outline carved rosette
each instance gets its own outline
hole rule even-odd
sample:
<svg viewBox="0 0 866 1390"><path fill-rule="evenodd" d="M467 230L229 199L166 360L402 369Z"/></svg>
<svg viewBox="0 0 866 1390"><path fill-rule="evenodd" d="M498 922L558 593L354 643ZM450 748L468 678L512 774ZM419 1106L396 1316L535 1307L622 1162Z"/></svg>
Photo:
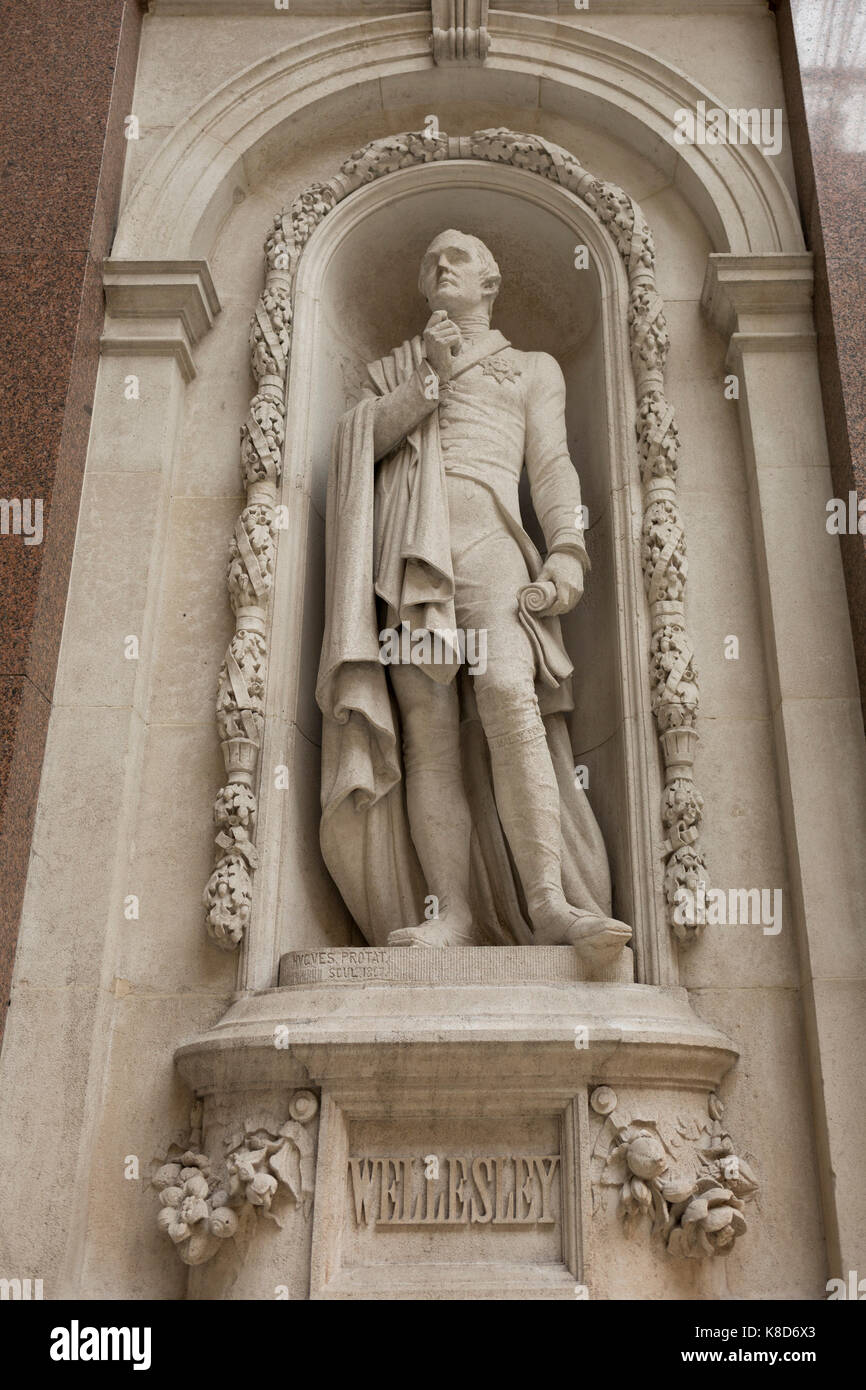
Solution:
<svg viewBox="0 0 866 1390"><path fill-rule="evenodd" d="M241 942L250 917L254 858L255 796L267 669L268 604L273 572L275 510L285 432L294 282L302 250L316 228L341 200L366 183L400 169L451 158L471 158L525 169L566 187L593 211L617 246L629 279L628 330L637 401L636 429L643 495L642 564L653 632L650 655L651 700L664 759L665 785L661 811L664 826L665 891L671 925L681 942L692 940L702 928L675 921L678 888L693 888L709 877L699 842L703 803L693 780L698 692L692 646L684 622L684 592L687 569L684 529L676 494L678 440L673 410L664 395L664 371L669 342L661 298L655 286L655 256L652 235L638 206L623 190L590 174L571 153L539 137L502 128L475 132L467 137L449 137L440 131L409 132L376 140L354 152L327 183L315 183L295 200L289 212L277 215L267 241L265 286L250 329L251 368L257 385L241 435L241 464L247 499L231 543L227 580L237 628L220 673L216 711L228 777L215 806L217 863L205 891L208 931L217 944L231 950ZM250 794L241 803L232 796L238 785Z"/></svg>

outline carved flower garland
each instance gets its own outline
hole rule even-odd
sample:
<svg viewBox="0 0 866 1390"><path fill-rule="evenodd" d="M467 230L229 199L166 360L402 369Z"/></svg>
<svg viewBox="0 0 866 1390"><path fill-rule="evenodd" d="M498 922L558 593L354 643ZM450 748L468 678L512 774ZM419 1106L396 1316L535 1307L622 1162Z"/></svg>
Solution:
<svg viewBox="0 0 866 1390"><path fill-rule="evenodd" d="M673 412L662 391L669 341L661 300L654 283L655 254L651 232L637 204L620 188L590 175L569 152L537 136L499 128L452 138L439 131L409 132L374 141L353 153L327 183L315 183L277 217L266 242L266 280L250 329L250 361L257 387L241 432L241 464L247 499L229 550L228 586L237 626L218 679L217 719L228 779L217 800L216 864L204 894L208 932L217 944L229 950L239 946L250 920L255 852L255 788L264 714L268 613L274 561L274 521L286 425L287 379L291 351L293 286L300 257L313 231L341 200L370 181L403 168L454 158L503 163L535 173L570 190L593 211L613 239L629 277L628 329L637 400L636 430L644 501L642 564L653 629L650 663L651 700L663 752L666 784L661 810L665 833L665 892L672 928L681 941L693 940L701 928L675 919L678 888L709 878L699 840L704 803L693 782L698 692L693 649L685 627L683 601L687 570L683 525L675 492L679 443ZM235 803L229 791L243 785L250 797Z"/></svg>
<svg viewBox="0 0 866 1390"><path fill-rule="evenodd" d="M210 1174L210 1163L206 1155L187 1151L176 1161L169 1161L161 1165L151 1181L159 1194L161 1208L157 1220L158 1228L171 1239L184 1263L194 1265L202 1263L216 1253L220 1239L229 1238L237 1232L238 1216L228 1205L228 1193L223 1189L217 1188Z"/></svg>
<svg viewBox="0 0 866 1390"><path fill-rule="evenodd" d="M314 1140L307 1126L318 1110L317 1098L310 1091L295 1092L289 1106L290 1117L285 1123L253 1128L249 1122L244 1131L228 1138L221 1178L214 1175L208 1156L190 1149L181 1153L179 1146L172 1145L165 1160L160 1162L151 1181L159 1196L161 1209L156 1220L160 1230L172 1241L183 1263L193 1266L206 1262L217 1253L221 1242L235 1236L260 1214L282 1226L284 1211L301 1205L308 1215L314 1192Z"/></svg>
<svg viewBox="0 0 866 1390"><path fill-rule="evenodd" d="M651 1217L651 1235L661 1240L672 1257L699 1258L728 1254L739 1236L747 1232L743 1209L758 1190L758 1182L747 1160L736 1155L732 1139L722 1126L723 1107L715 1093L709 1097L709 1123L679 1118L674 1126L652 1119L632 1117L618 1108L608 1114L593 1152L593 1178L598 1206L605 1206L604 1187L617 1187L619 1210L627 1235L632 1235L646 1217Z"/></svg>

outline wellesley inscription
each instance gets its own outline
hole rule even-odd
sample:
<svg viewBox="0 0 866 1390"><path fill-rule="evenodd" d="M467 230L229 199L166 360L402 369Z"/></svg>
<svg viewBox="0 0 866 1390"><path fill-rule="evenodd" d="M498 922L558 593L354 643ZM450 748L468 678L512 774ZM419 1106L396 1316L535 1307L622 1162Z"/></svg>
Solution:
<svg viewBox="0 0 866 1390"><path fill-rule="evenodd" d="M349 1182L357 1226L409 1226L463 1224L526 1225L553 1225L557 1215L552 1199L552 1186L560 1161L560 1155L517 1154L477 1157L461 1156L414 1158L382 1157L349 1159Z"/></svg>

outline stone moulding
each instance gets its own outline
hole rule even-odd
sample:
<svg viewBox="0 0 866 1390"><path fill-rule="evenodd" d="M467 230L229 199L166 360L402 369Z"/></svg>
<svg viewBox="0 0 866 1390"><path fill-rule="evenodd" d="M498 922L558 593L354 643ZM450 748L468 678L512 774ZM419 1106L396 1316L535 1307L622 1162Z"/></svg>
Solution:
<svg viewBox="0 0 866 1390"><path fill-rule="evenodd" d="M199 260L127 260L107 258L103 261L103 283L106 305L106 320L100 346L103 355L166 355L174 357L186 382L192 381L196 374L193 350L213 325L220 308L219 300L206 262Z"/></svg>
<svg viewBox="0 0 866 1390"><path fill-rule="evenodd" d="M373 18L363 0L353 0L354 10L365 17L325 27L280 48L281 20L274 22L275 48L211 92L174 130L155 153L123 209L114 246L115 256L138 258L207 256L232 205L233 194L263 135L315 108L326 125L343 109L330 105L352 89L365 91L377 109L383 101L382 73L403 79L435 110L441 70L431 59L431 0L389 0L393 12ZM697 84L657 54L584 24L567 25L555 16L537 13L493 9L490 16L493 50L472 77L494 102L510 101L511 81L531 80L531 106L557 113L591 102L595 121L650 161L662 159L664 170L703 224L715 250L739 254L804 250L799 214L780 174L754 143L673 146L674 112L705 99L707 106L724 105L715 92ZM268 8L268 0L170 0L180 8L194 3L228 8L239 3ZM292 13L301 2L311 13L321 8L321 0L292 0Z"/></svg>
<svg viewBox="0 0 866 1390"><path fill-rule="evenodd" d="M434 61L438 64L457 62L484 63L489 49L489 35L487 26L489 5L488 0L432 0L432 30L431 41Z"/></svg>
<svg viewBox="0 0 866 1390"><path fill-rule="evenodd" d="M664 369L669 346L662 301L656 288L653 236L639 207L623 190L588 173L573 155L540 137L499 128L451 138L443 132L410 132L373 141L350 156L328 182L314 184L296 199L288 212L278 214L265 244L266 282L250 328L251 368L257 385L241 435L241 466L247 501L236 525L230 553L227 587L237 623L218 680L217 723L228 777L215 802L216 863L204 893L208 934L223 949L236 949L249 926L255 868L256 783L264 717L269 601L274 569L278 491L285 438L294 286L301 255L314 230L341 201L372 180L405 168L451 159L488 161L527 170L562 187L583 201L610 235L626 269L629 289L628 332L637 403L636 424L639 466L643 492L642 566L651 619L650 698L663 754L665 781L661 812L664 829L665 891L670 924L680 941L691 941L699 929L675 921L678 890L708 879L699 837L704 805L693 780L698 692L693 650L684 622L684 592L687 570L684 528L676 493L679 444L673 409L664 395Z"/></svg>

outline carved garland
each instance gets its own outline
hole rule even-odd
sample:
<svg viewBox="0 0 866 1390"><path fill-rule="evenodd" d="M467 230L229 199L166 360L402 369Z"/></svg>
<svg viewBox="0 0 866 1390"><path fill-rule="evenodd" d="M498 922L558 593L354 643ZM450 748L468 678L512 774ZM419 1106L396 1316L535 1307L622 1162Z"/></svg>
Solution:
<svg viewBox="0 0 866 1390"><path fill-rule="evenodd" d="M617 1189L618 1211L629 1237L651 1217L650 1235L660 1241L670 1255L686 1258L726 1256L747 1228L743 1207L758 1194L758 1179L746 1158L737 1155L733 1140L724 1125L724 1106L715 1091L708 1096L708 1118L696 1120L688 1115L665 1121L655 1113L636 1116L622 1109L612 1088L600 1085L590 1096L591 1107L604 1121L593 1147L591 1171L595 1215L607 1207L607 1189Z"/></svg>
<svg viewBox="0 0 866 1390"><path fill-rule="evenodd" d="M449 159L477 159L527 169L571 191L594 212L613 239L627 271L629 283L628 327L637 401L636 427L643 494L642 565L653 632L650 653L651 702L663 752L666 783L662 802L666 895L671 925L680 941L693 940L701 928L674 920L678 890L707 880L705 859L698 843L704 803L693 781L698 691L692 644L685 628L683 595L687 571L684 529L675 492L679 445L673 410L664 395L664 368L669 346L662 301L655 287L653 237L639 207L623 190L590 174L565 150L538 137L495 128L459 138L431 132L411 132L374 141L351 155L327 183L315 183L295 200L289 212L277 215L266 243L266 283L250 328L251 366L257 385L241 435L241 464L248 501L237 522L231 547L227 584L237 626L218 678L217 719L228 779L215 800L216 865L204 893L209 935L224 949L235 949L242 939L251 914L252 874L256 867L254 788L262 730L267 654L267 614L274 567L276 504L286 423L287 380L291 346L293 288L301 253L316 227L345 197L376 178L407 167Z"/></svg>
<svg viewBox="0 0 866 1390"><path fill-rule="evenodd" d="M318 1110L318 1098L310 1091L298 1090L290 1098L286 1122L268 1114L246 1120L244 1128L226 1137L224 1159L215 1174L210 1157L201 1151L203 1105L199 1099L193 1105L189 1136L170 1146L166 1155L155 1161L151 1184L159 1196L158 1229L170 1239L183 1263L193 1266L205 1263L216 1255L223 1241L253 1233L259 1218L269 1218L282 1228L285 1214L300 1206L308 1218L313 1201L316 1146L311 1124Z"/></svg>

